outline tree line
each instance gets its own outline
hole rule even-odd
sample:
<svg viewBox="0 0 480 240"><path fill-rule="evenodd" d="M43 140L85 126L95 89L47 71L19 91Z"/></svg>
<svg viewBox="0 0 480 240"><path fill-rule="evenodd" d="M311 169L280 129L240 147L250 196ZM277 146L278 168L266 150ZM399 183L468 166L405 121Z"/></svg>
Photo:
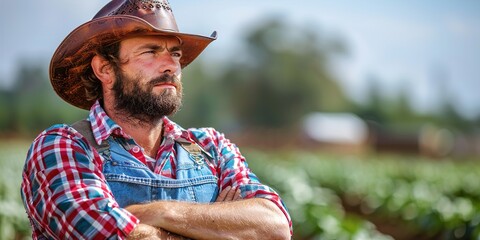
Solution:
<svg viewBox="0 0 480 240"><path fill-rule="evenodd" d="M234 49L227 60L220 63L208 62L204 59L199 59L184 70L183 78L185 95L183 108L173 119L185 126L214 126L224 131L235 131L245 129L291 130L297 128L303 117L310 112L352 112L364 119L387 125L412 127L427 122L458 131L468 132L476 129L480 124L480 115L475 119L466 119L457 111L451 101L447 98L438 112L430 113L418 113L412 108L407 88L403 89L396 98L385 98L376 84L369 86L368 100L363 103L354 102L340 86L338 78L331 69L334 59L348 54L348 47L343 40L322 33L312 27L293 27L280 20L274 18L264 21L245 35L241 49ZM6 89L0 89L0 134L7 135L33 136L54 123L72 123L87 116L87 112L64 103L54 92L49 82L47 70L43 64L22 63L15 77L13 87Z"/></svg>

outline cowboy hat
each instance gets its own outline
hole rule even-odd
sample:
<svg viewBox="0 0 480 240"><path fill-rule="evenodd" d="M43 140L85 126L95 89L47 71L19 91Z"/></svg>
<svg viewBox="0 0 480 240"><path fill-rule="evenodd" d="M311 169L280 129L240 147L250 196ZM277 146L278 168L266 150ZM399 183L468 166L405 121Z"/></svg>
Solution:
<svg viewBox="0 0 480 240"><path fill-rule="evenodd" d="M106 5L89 21L73 30L63 41L56 50L51 60L50 67L50 81L57 94L65 101L77 107L88 110L95 100L87 100L85 88L82 83L79 72L72 71L90 62L91 58L95 55L95 49L118 41L130 35L147 35L174 36L180 40L182 47L182 57L180 61L182 69L193 61L216 37L216 31L210 37L184 33L179 32L172 10L167 0L113 0Z"/></svg>

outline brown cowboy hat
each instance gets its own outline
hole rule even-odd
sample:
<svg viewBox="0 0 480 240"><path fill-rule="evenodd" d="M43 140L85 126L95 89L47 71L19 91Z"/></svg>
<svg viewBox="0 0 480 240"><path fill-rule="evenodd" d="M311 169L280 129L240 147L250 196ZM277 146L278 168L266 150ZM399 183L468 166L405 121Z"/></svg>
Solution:
<svg viewBox="0 0 480 240"><path fill-rule="evenodd" d="M75 70L89 64L97 48L116 42L127 36L136 35L145 35L176 36L182 43L182 57L180 61L182 69L192 62L216 37L216 31L210 37L183 33L179 32L172 10L167 0L112 0L95 15L92 20L76 28L62 42L53 55L50 65L50 78L52 86L58 95L67 102L77 107L88 110L94 102L87 100L85 88L82 83L79 72Z"/></svg>

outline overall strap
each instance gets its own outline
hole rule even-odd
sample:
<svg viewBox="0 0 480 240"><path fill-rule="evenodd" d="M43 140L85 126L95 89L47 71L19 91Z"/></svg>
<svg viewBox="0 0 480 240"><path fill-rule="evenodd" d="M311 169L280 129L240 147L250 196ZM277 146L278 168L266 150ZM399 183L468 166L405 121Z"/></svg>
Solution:
<svg viewBox="0 0 480 240"><path fill-rule="evenodd" d="M103 141L100 145L98 145L94 137L90 122L88 120L84 119L76 122L71 125L71 127L72 127L84 136L90 144L92 146L97 150L97 152L101 153L109 149L110 148L109 144L107 140Z"/></svg>

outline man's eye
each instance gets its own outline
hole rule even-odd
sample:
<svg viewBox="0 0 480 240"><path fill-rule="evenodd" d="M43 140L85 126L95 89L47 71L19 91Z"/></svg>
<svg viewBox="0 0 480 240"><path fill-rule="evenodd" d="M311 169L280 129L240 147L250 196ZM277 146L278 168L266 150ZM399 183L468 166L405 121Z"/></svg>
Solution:
<svg viewBox="0 0 480 240"><path fill-rule="evenodd" d="M153 50L149 50L151 51L146 51L141 54L154 54L157 52Z"/></svg>
<svg viewBox="0 0 480 240"><path fill-rule="evenodd" d="M173 52L172 55L174 57L180 57L183 55L179 52Z"/></svg>

